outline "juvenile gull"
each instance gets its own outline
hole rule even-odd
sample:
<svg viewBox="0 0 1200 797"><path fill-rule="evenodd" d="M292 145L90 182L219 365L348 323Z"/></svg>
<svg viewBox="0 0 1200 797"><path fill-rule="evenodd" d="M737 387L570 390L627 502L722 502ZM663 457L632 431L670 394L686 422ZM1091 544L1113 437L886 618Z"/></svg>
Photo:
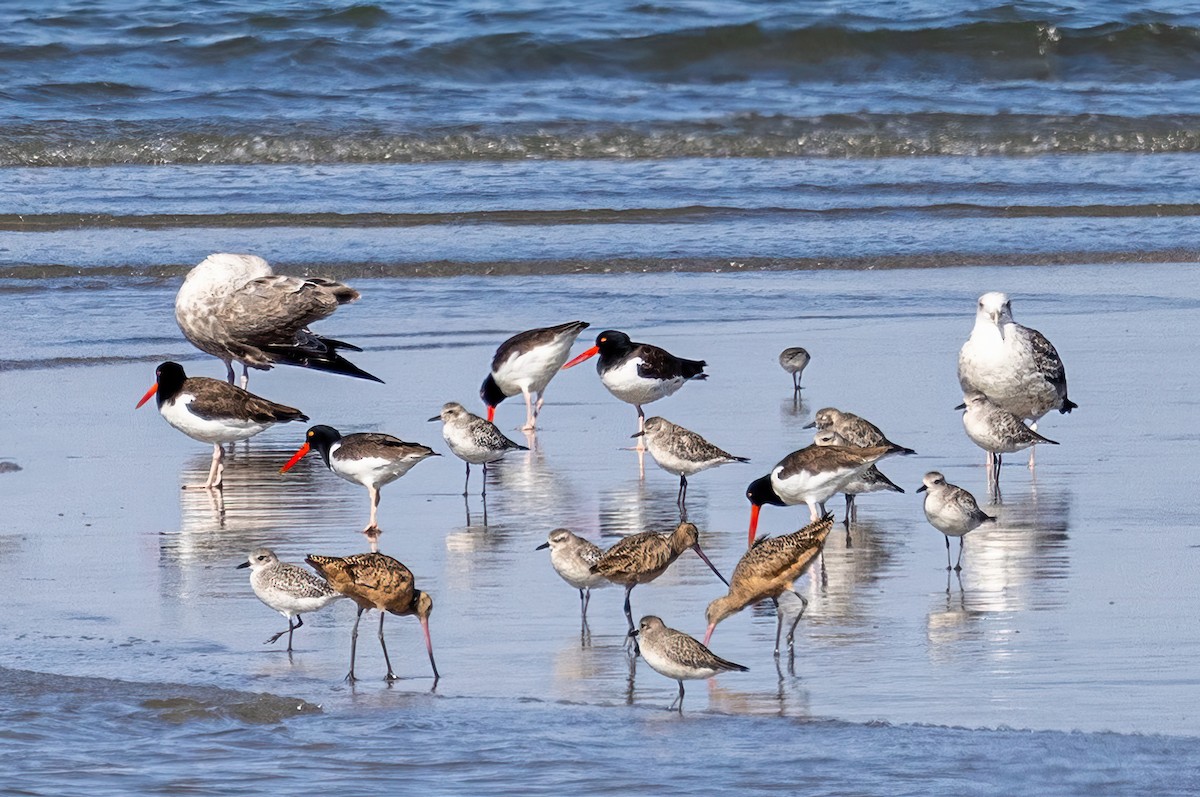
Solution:
<svg viewBox="0 0 1200 797"><path fill-rule="evenodd" d="M960 541L958 558L953 569L960 570L964 536L984 523L996 521L994 517L988 515L981 510L972 494L960 487L946 482L942 474L936 471L925 474L921 488L917 488L917 492L926 492L923 505L925 514L930 524L945 535L947 554L947 570L950 570L950 536L957 536Z"/></svg>
<svg viewBox="0 0 1200 797"><path fill-rule="evenodd" d="M578 536L564 527L550 531L547 542L537 546L536 550L550 549L550 560L553 567L561 578L579 591L582 617L586 623L586 614L592 588L606 586L609 582L604 576L592 570L601 557L602 553L599 547L589 541Z"/></svg>
<svg viewBox="0 0 1200 797"><path fill-rule="evenodd" d="M1059 445L1056 441L1046 438L1027 426L1015 415L1002 409L980 392L973 391L964 396L964 403L955 409L965 409L962 421L967 435L977 446L989 453L987 473L989 489L998 500L999 497L999 479L1002 454L1015 452L1040 443Z"/></svg>
<svg viewBox="0 0 1200 797"><path fill-rule="evenodd" d="M532 329L517 334L503 342L496 351L491 364L491 371L481 386L480 395L487 409L487 421L494 421L496 406L506 398L521 393L524 397L528 416L522 431L534 431L544 400L544 392L549 382L568 360L571 348L580 333L590 325L582 321L574 321L552 327ZM537 393L536 404L532 400L532 393Z"/></svg>
<svg viewBox="0 0 1200 797"><path fill-rule="evenodd" d="M792 375L795 395L801 390L801 378L804 370L811 360L810 354L804 347L791 347L782 351L779 356L779 364L786 371Z"/></svg>
<svg viewBox="0 0 1200 797"><path fill-rule="evenodd" d="M469 412L457 401L444 404L440 414L427 420L431 422L440 420L443 424L442 435L452 452L466 463L466 477L463 495L467 496L471 464L482 465L483 473L482 495L486 496L486 482L487 464L499 460L511 451L529 449L506 437L493 423Z"/></svg>
<svg viewBox="0 0 1200 797"><path fill-rule="evenodd" d="M677 498L677 504L682 512L686 500L687 486L687 477L707 469L734 462L750 462L747 458L734 456L712 444L698 434L655 415L645 421L644 432L635 433L634 437L643 437L648 451L660 468L680 478L680 488Z"/></svg>
<svg viewBox="0 0 1200 797"><path fill-rule="evenodd" d="M176 297L176 320L185 337L198 348L226 362L228 382L234 383L233 361L243 363L242 388L247 386L249 367L268 371L276 364L290 364L382 382L345 359L337 350L362 351L354 345L313 334L307 325L331 315L340 305L358 300L360 294L342 283L320 278L303 278L275 275L263 257L245 254L213 253L189 272Z"/></svg>
<svg viewBox="0 0 1200 797"><path fill-rule="evenodd" d="M264 604L283 615L288 621L288 629L275 634L266 640L263 644L274 644L285 632L288 637L287 652L291 653L293 632L303 625L301 614L318 611L329 603L345 596L331 588L325 580L298 566L280 561L272 550L259 547L250 553L247 560L236 568L251 568L250 583L255 594ZM297 620L293 626L292 617Z"/></svg>
<svg viewBox="0 0 1200 797"><path fill-rule="evenodd" d="M857 522L857 514L856 495L881 491L906 492L878 469L877 465L872 465L843 487L842 491L846 499L846 515L843 523L848 526L852 522ZM820 447L833 445L846 447L850 444L837 432L831 430L817 431L813 442Z"/></svg>
<svg viewBox="0 0 1200 797"><path fill-rule="evenodd" d="M250 438L275 424L296 421L307 421L308 417L295 408L269 401L228 383L205 377L188 377L180 364L168 361L160 364L156 370L156 381L136 405L138 409L153 396L163 418L173 427L195 440L213 445L213 456L207 481L202 487L206 489L223 489L224 455L222 445Z"/></svg>
<svg viewBox="0 0 1200 797"><path fill-rule="evenodd" d="M649 615L641 618L637 629L630 631L630 635L638 637L641 654L648 665L657 672L678 682L679 686L678 695L667 710L675 709L677 703L681 714L684 695L683 679L707 679L721 672L734 671L748 671L747 667L722 659L711 652L706 646L690 636L667 626L656 616Z"/></svg>

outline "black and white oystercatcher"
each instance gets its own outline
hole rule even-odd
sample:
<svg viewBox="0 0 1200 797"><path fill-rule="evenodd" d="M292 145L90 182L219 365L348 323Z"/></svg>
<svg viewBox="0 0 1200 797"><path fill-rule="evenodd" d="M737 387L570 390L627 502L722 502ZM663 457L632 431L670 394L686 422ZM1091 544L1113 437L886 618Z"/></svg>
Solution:
<svg viewBox="0 0 1200 797"><path fill-rule="evenodd" d="M527 418L522 431L534 431L544 400L544 393L547 385L568 359L571 347L581 332L589 326L588 322L575 321L551 327L532 329L517 334L502 343L495 352L490 373L481 385L480 396L487 408L487 421L494 421L496 406L509 397L522 394L526 402ZM533 392L537 394L536 404L532 399Z"/></svg>
<svg viewBox="0 0 1200 797"><path fill-rule="evenodd" d="M320 278L301 278L275 274L264 259L255 255L220 253L212 254L190 271L176 297L176 320L182 332L194 346L226 362L228 383L234 383L233 361L243 363L242 388L247 386L249 368L269 370L276 364L289 364L381 382L341 356L338 350L363 351L354 345L313 334L307 325L331 315L340 305L358 300L359 292L339 282Z"/></svg>
<svg viewBox="0 0 1200 797"><path fill-rule="evenodd" d="M267 400L228 383L205 377L189 377L178 363L168 361L159 365L156 371L156 382L135 405L139 408L155 396L160 413L169 424L193 439L214 445L213 456L207 481L202 487L208 489L222 489L224 451L221 445L250 438L277 423L310 420L298 409Z"/></svg>

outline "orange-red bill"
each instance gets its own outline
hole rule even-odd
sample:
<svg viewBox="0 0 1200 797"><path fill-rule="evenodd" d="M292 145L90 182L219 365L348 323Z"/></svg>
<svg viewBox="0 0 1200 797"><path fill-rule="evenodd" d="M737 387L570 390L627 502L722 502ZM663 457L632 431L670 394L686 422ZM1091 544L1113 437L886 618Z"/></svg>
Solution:
<svg viewBox="0 0 1200 797"><path fill-rule="evenodd" d="M152 397L157 393L158 386L155 382L136 405L135 409L142 406Z"/></svg>
<svg viewBox="0 0 1200 797"><path fill-rule="evenodd" d="M758 521L761 505L757 504L752 504L751 516L750 521L748 547L753 546L755 540Z"/></svg>
<svg viewBox="0 0 1200 797"><path fill-rule="evenodd" d="M495 413L495 406L488 405L487 410L487 418L488 422L493 422Z"/></svg>
<svg viewBox="0 0 1200 797"><path fill-rule="evenodd" d="M306 441L298 450L285 465L281 466L280 473L284 473L290 469L311 450L310 444Z"/></svg>
<svg viewBox="0 0 1200 797"><path fill-rule="evenodd" d="M599 351L599 346L594 346L565 364L562 368L564 370L572 367L596 355Z"/></svg>

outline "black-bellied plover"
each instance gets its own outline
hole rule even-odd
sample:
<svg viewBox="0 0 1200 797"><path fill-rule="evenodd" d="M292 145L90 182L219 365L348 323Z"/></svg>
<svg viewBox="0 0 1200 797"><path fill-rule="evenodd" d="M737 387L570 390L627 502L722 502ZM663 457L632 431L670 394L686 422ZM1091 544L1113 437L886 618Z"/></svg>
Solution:
<svg viewBox="0 0 1200 797"><path fill-rule="evenodd" d="M355 682L354 669L359 622L364 611L375 609L381 612L378 636L387 666L386 681L396 680L388 655L383 632L383 623L387 612L400 616L415 615L421 624L436 686L439 676L434 658L428 620L434 604L429 593L415 589L413 573L403 564L391 557L376 552L342 557L312 555L306 556L306 562L324 576L332 588L355 602L358 608L352 635L350 669L346 681Z"/></svg>
<svg viewBox="0 0 1200 797"><path fill-rule="evenodd" d="M809 352L804 347L791 347L782 351L779 356L779 364L784 370L792 375L795 395L801 391L801 380L802 374L811 359Z"/></svg>
<svg viewBox="0 0 1200 797"><path fill-rule="evenodd" d="M960 570L964 535L987 522L994 522L995 518L984 513L979 507L973 495L961 487L948 483L940 472L927 472L917 492L926 492L923 504L925 515L932 526L945 535L947 555L947 570L950 570L950 536L958 537L960 541L958 558L953 569Z"/></svg>
<svg viewBox="0 0 1200 797"><path fill-rule="evenodd" d="M677 502L682 512L686 499L688 477L707 469L734 462L749 462L747 458L734 456L714 445L698 434L657 416L645 420L645 431L637 433L633 437L643 437L646 448L659 467L672 474L680 477L680 488L677 498Z"/></svg>
<svg viewBox="0 0 1200 797"><path fill-rule="evenodd" d="M524 397L528 416L522 430L531 432L536 429L536 422L544 401L544 393L548 384L569 358L571 348L580 333L590 325L586 322L574 321L552 327L532 329L517 334L502 343L493 356L490 373L481 386L480 395L488 411L487 420L494 421L496 406L506 398L521 393ZM536 404L530 397L537 393Z"/></svg>
<svg viewBox="0 0 1200 797"><path fill-rule="evenodd" d="M637 635L642 657L653 670L669 678L677 680L679 686L677 698L673 701L668 710L674 709L678 703L678 709L681 714L684 696L683 680L707 679L721 672L734 671L748 671L747 667L722 659L711 652L705 645L688 635L666 626L658 616L647 615L641 618L638 628L630 631L630 636Z"/></svg>
<svg viewBox="0 0 1200 797"><path fill-rule="evenodd" d="M376 381L382 381L346 360L338 350L363 351L354 345L313 334L307 325L331 315L340 305L358 300L359 292L334 280L275 275L265 259L254 255L213 253L189 272L176 297L176 320L185 337L199 349L225 362L229 384L234 382L233 361L243 364L242 387L247 385L249 367L267 371L277 364L296 365Z"/></svg>
<svg viewBox="0 0 1200 797"><path fill-rule="evenodd" d="M207 481L202 487L208 489L221 489L223 477L224 444L247 439L276 424L294 421L307 421L308 417L297 409L261 398L234 385L206 377L188 377L180 364L168 361L159 365L156 371L156 381L137 404L138 409L154 396L161 415L171 426L195 440L213 445L212 461Z"/></svg>
<svg viewBox="0 0 1200 797"><path fill-rule="evenodd" d="M865 447L887 445L896 446L897 453L906 454L916 453L911 449L905 448L889 440L878 427L865 419L852 413L844 412L832 407L825 407L815 413L813 422L804 428L816 428L822 431L833 431L842 437L850 446Z"/></svg>
<svg viewBox="0 0 1200 797"><path fill-rule="evenodd" d="M447 402L439 414L428 421L443 421L442 435L452 452L466 463L466 477L463 494L467 495L471 464L483 465L482 494L486 495L487 464L500 459L510 452L529 449L506 437L493 423L469 412L458 402Z"/></svg>
<svg viewBox="0 0 1200 797"><path fill-rule="evenodd" d="M707 627L704 643L708 643L718 623L748 606L767 598L774 600L777 612L777 630L774 655L779 655L780 642L784 613L777 600L785 591L791 591L800 599L802 608L793 621L787 639L788 647L793 648L795 628L808 602L794 587L794 582L804 575L821 551L833 524L832 515L827 516L793 533L777 537L760 539L741 557L732 574L728 594L712 601L706 609Z"/></svg>
<svg viewBox="0 0 1200 797"><path fill-rule="evenodd" d="M874 465L863 471L861 475L844 486L841 491L846 497L846 514L843 523L848 526L853 522L857 522L857 511L856 496L863 494L882 491L891 491L901 493L906 492L893 482ZM832 446L853 447L839 434L831 429L816 432L814 443L820 446Z"/></svg>
<svg viewBox="0 0 1200 797"><path fill-rule="evenodd" d="M1057 445L1058 443L1043 436L1024 424L1020 418L996 405L982 393L973 391L964 396L964 403L955 409L964 409L963 423L967 436L989 455L987 472L989 491L997 501L1000 496L999 480L1002 454L1016 452L1040 443Z"/></svg>
<svg viewBox="0 0 1200 797"><path fill-rule="evenodd" d="M536 550L550 549L550 560L553 567L561 578L579 591L582 617L586 623L586 613L592 588L605 586L610 582L602 575L592 571L602 555L600 548L591 542L576 535L566 528L558 528L550 532L546 542L538 546Z"/></svg>
<svg viewBox="0 0 1200 797"><path fill-rule="evenodd" d="M371 542L372 550L376 549L379 530L377 516L381 487L403 476L415 465L426 458L439 455L427 446L406 442L390 435L379 433L355 433L343 436L334 428L324 425L310 427L306 434L306 441L279 471L286 472L311 450L316 449L331 472L348 481L359 484L367 488L371 505L369 523L363 531Z"/></svg>
<svg viewBox="0 0 1200 797"><path fill-rule="evenodd" d="M324 579L301 567L280 561L272 550L259 547L250 553L246 562L239 564L237 568L251 568L250 583L255 595L267 606L283 615L288 621L288 628L271 636L263 644L273 644L286 633L288 637L287 652L292 653L293 631L303 626L302 615L318 611L329 603L344 596L330 587ZM292 623L293 616L297 622Z"/></svg>

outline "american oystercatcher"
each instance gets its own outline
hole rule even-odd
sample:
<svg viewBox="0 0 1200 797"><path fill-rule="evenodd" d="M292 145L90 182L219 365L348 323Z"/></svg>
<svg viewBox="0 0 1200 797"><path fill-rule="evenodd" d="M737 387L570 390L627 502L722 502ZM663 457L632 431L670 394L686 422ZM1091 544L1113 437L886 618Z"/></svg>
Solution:
<svg viewBox="0 0 1200 797"><path fill-rule="evenodd" d="M502 343L495 352L489 374L481 385L480 396L487 408L487 421L494 421L496 406L506 398L521 393L526 401L527 418L522 431L534 431L539 414L544 402L544 392L548 384L569 358L571 348L580 333L590 325L586 322L574 321L552 327L532 329L517 334ZM536 404L532 399L533 392L537 394Z"/></svg>
<svg viewBox="0 0 1200 797"><path fill-rule="evenodd" d="M430 448L420 444L406 442L390 435L379 433L355 433L343 436L335 429L326 425L316 425L306 432L306 441L280 469L281 474L286 472L311 450L316 449L330 471L344 479L367 487L371 504L369 523L363 531L375 548L380 530L377 523L377 510L380 499L380 488L404 475L419 462L431 456L441 456Z"/></svg>
<svg viewBox="0 0 1200 797"><path fill-rule="evenodd" d="M250 438L278 423L310 420L298 409L266 400L228 383L205 377L189 377L178 363L167 361L156 368L156 381L135 406L139 408L155 396L160 413L169 424L193 439L213 445L213 456L208 479L202 488L221 489L224 469L222 445Z"/></svg>
<svg viewBox="0 0 1200 797"><path fill-rule="evenodd" d="M466 463L466 477L463 494L467 496L471 464L482 465L483 473L482 495L486 496L486 484L487 464L497 461L512 451L529 449L506 437L493 423L471 413L457 402L448 402L443 407L439 415L428 418L430 422L443 421L443 437L452 452Z"/></svg>
<svg viewBox="0 0 1200 797"><path fill-rule="evenodd" d="M313 334L307 325L331 315L340 305L358 300L359 292L333 280L275 275L265 259L254 255L214 253L190 271L176 297L176 320L182 332L194 346L226 362L228 382L234 383L234 360L242 363L242 388L247 386L249 368L269 370L276 364L296 365L381 382L340 355L338 350L363 351L354 345Z"/></svg>
<svg viewBox="0 0 1200 797"><path fill-rule="evenodd" d="M705 380L708 375L703 372L706 362L679 358L656 346L633 342L625 332L610 330L598 334L594 346L565 364L564 369L572 367L599 353L597 370L604 385L615 397L636 407L639 420L639 432L645 433L644 405L671 395L691 380ZM644 450L644 444L639 440L638 450Z"/></svg>

